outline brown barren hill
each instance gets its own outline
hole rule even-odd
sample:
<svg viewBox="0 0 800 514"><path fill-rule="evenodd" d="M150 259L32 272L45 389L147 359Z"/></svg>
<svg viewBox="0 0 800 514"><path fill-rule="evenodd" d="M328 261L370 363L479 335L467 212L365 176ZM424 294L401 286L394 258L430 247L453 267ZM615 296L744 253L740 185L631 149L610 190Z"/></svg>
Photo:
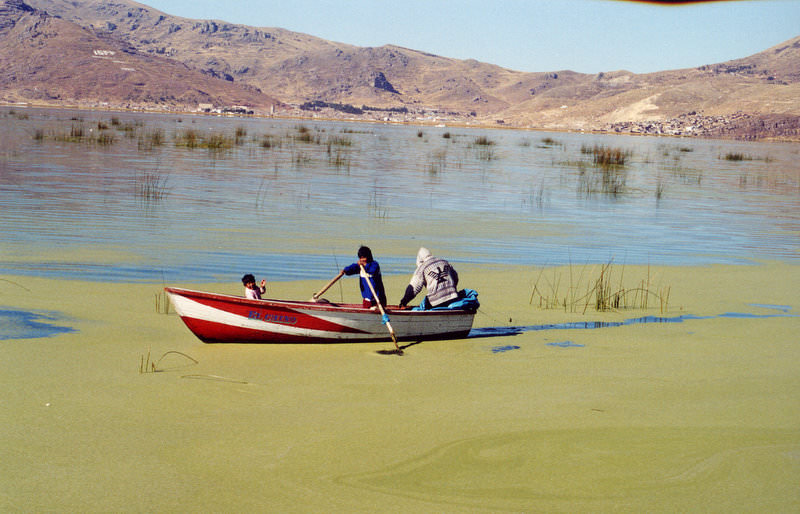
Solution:
<svg viewBox="0 0 800 514"><path fill-rule="evenodd" d="M153 64L182 63L188 69L233 85L252 87L292 105L291 115L386 120L419 123L460 123L561 130L590 130L625 133L796 139L800 125L800 36L750 57L695 68L638 74L622 70L588 74L565 70L521 72L474 60L459 60L393 45L378 47L357 47L283 29L234 24L218 20L196 20L171 15L128 0L27 0L33 6L72 23L102 41L116 41L132 55L153 58Z"/></svg>
<svg viewBox="0 0 800 514"><path fill-rule="evenodd" d="M278 102L252 86L235 85L192 69L185 64L160 57L143 54L128 44L113 38L98 35L76 24L30 7L21 0L1 0L0 5L0 99L9 102L31 102L43 104L88 107L104 106L125 108L184 109L196 110L199 104L212 104L216 106L238 106L265 111Z"/></svg>

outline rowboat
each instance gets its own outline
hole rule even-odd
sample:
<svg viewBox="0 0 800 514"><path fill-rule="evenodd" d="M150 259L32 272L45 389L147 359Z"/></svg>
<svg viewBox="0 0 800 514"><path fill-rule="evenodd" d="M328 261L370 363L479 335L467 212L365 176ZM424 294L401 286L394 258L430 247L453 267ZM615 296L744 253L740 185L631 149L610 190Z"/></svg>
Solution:
<svg viewBox="0 0 800 514"><path fill-rule="evenodd" d="M166 291L175 310L192 333L205 343L301 343L305 344L390 341L391 337L380 312L365 308L358 304L338 304L327 302L273 300L275 299L253 300L241 297L172 287L166 287ZM413 341L466 338L471 329L477 306L473 307L442 310L409 310L387 307L386 314L391 317L391 325L398 340Z"/></svg>

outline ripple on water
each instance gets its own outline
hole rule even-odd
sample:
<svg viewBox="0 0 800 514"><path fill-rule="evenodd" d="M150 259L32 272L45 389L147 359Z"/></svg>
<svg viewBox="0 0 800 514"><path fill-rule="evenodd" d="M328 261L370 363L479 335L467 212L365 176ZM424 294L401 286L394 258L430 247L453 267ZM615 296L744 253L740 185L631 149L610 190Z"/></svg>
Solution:
<svg viewBox="0 0 800 514"><path fill-rule="evenodd" d="M768 503L796 493L792 480L775 478L795 475L796 464L786 457L800 450L795 431L744 428L617 427L611 428L520 431L490 434L443 444L427 452L370 472L339 477L338 481L351 486L435 503L502 510L562 511L603 509L648 510L656 506L667 509L692 510L711 501L720 506L720 501L735 508L738 501L750 501L751 488L758 483L759 499ZM712 500L707 494L717 493Z"/></svg>

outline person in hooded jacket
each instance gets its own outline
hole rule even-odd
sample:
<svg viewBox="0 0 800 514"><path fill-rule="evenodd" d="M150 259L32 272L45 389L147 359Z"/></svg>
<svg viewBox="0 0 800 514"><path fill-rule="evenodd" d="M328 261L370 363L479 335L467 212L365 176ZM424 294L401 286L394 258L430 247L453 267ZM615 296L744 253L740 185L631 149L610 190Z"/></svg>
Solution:
<svg viewBox="0 0 800 514"><path fill-rule="evenodd" d="M400 307L404 308L409 302L417 296L424 286L427 291L427 302L430 307L442 307L447 305L458 298L458 273L448 261L433 256L427 248L421 247L417 255L417 267L403 296L399 303Z"/></svg>

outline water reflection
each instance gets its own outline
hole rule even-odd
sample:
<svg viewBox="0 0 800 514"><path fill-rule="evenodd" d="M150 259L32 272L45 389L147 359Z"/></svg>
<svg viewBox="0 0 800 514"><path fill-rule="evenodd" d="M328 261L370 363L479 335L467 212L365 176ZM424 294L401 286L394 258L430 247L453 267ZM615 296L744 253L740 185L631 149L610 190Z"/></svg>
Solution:
<svg viewBox="0 0 800 514"><path fill-rule="evenodd" d="M408 127L391 125L42 110L0 109L0 220L3 224L1 273L41 274L54 269L68 276L104 280L217 280L224 269L271 270L274 279L325 277L338 262L348 260L359 243L370 243L388 272L408 272L408 258L422 242L456 262L535 265L598 262L673 264L738 263L761 259L797 259L800 254L800 172L795 165L800 145L570 134L460 128ZM622 149L627 157L624 168L595 167L588 149L597 147ZM58 135L78 124L91 134L103 130L113 135L113 144L66 141ZM230 148L215 149L177 145L189 130L199 138L230 138ZM724 156L733 152L746 154L750 160L729 162ZM160 144L152 144L153 133L162 133Z"/></svg>

